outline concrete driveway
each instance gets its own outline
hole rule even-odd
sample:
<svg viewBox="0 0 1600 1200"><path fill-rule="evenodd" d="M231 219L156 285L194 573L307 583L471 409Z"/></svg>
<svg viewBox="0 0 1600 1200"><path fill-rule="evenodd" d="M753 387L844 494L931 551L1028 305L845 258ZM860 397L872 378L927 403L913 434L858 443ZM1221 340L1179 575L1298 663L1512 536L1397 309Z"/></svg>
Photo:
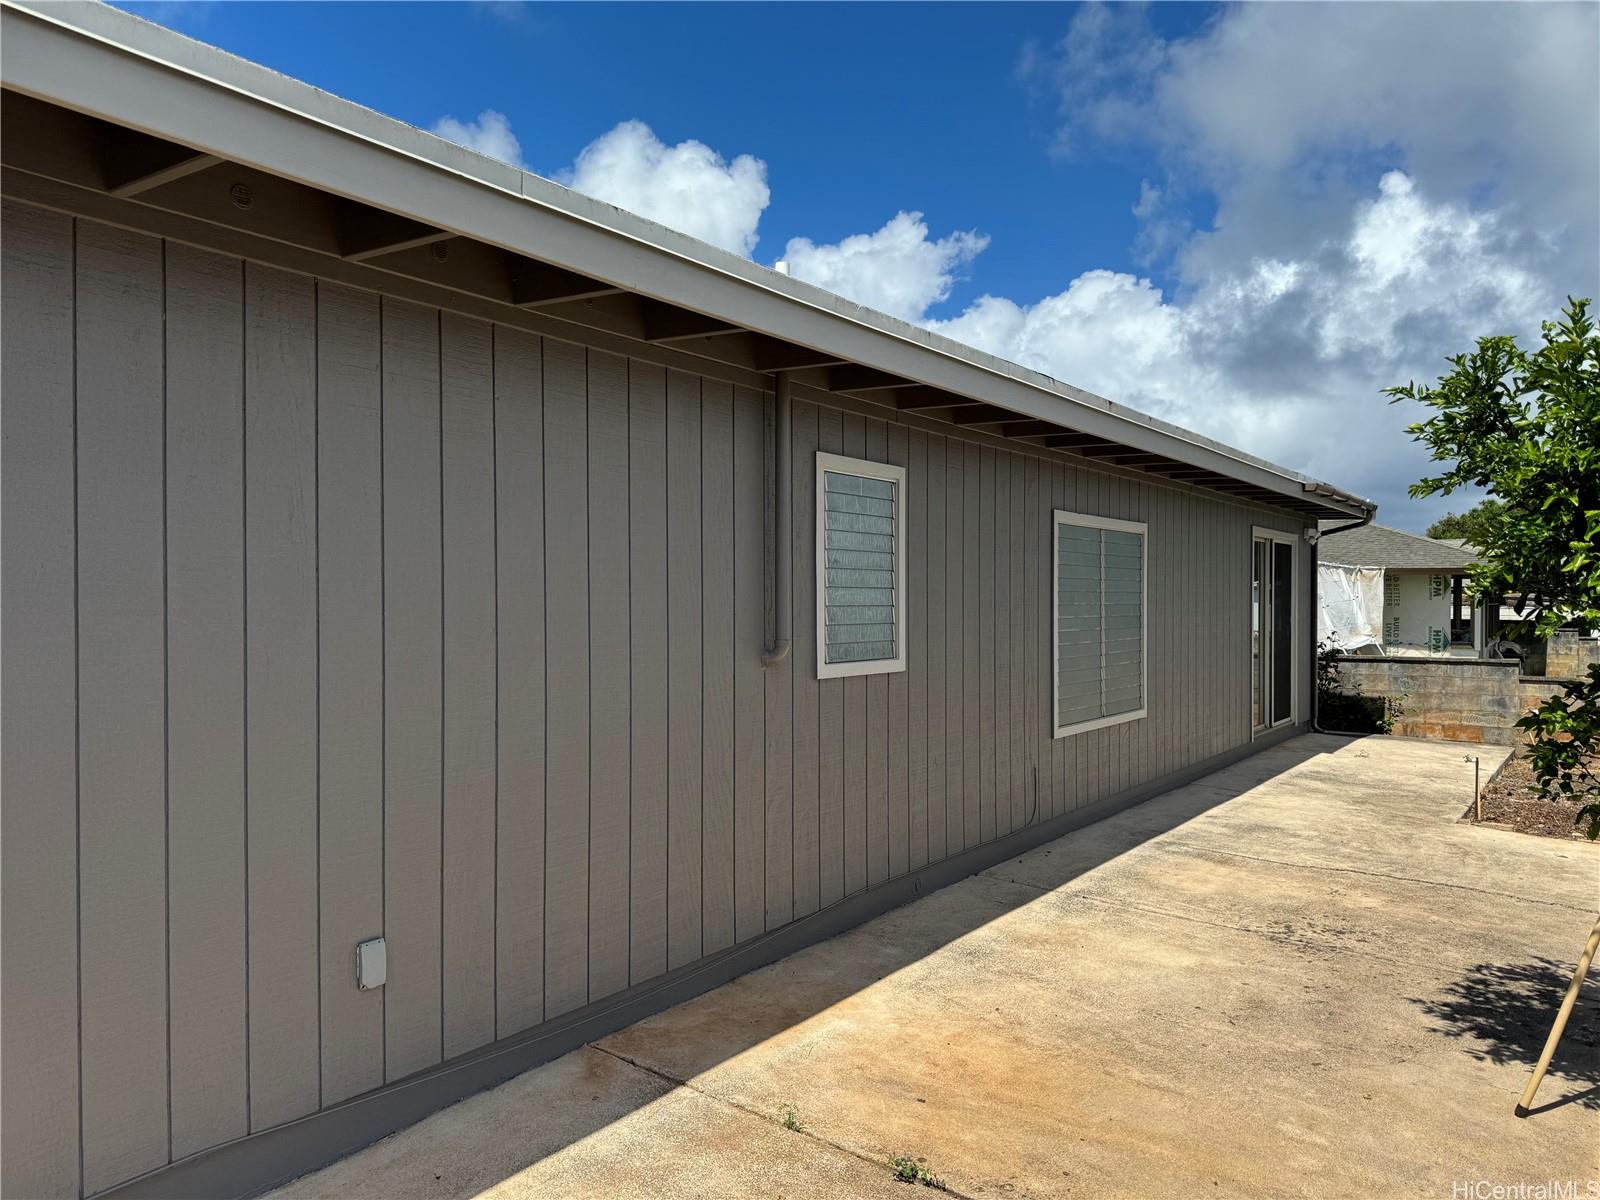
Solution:
<svg viewBox="0 0 1600 1200"><path fill-rule="evenodd" d="M1354 741L1308 735L1010 861L517 1078L275 1193L287 1197L903 1196L885 1164L896 1153L917 1157L953 1192L970 1196L1490 1196L1489 1186L1574 1180L1580 1197L1600 1170L1600 980L1593 980L1530 1119L1511 1112L1600 899L1600 848L1460 825L1473 774L1460 746L1381 738ZM788 1105L804 1129L783 1127Z"/></svg>

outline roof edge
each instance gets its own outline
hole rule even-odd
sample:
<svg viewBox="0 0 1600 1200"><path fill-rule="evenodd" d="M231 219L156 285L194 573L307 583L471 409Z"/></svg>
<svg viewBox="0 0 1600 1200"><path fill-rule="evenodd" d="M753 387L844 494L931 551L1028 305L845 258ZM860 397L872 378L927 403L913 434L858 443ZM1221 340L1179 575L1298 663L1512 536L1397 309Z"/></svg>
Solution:
<svg viewBox="0 0 1600 1200"><path fill-rule="evenodd" d="M45 100L518 251L785 339L830 350L935 387L988 399L996 405L1164 453L1341 515L1371 516L1377 504L1318 480L848 300L430 134L272 70L104 4L0 0L9 31L1 74L6 85ZM462 188L516 203L524 215L485 212ZM534 213L548 218L550 238L530 238ZM218 103L194 103L196 88Z"/></svg>

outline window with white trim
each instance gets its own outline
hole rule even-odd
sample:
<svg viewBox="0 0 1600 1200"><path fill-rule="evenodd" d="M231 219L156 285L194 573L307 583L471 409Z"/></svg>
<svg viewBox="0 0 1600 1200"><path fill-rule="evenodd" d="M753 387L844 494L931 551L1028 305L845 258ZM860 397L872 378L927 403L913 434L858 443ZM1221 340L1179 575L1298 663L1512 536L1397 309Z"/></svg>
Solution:
<svg viewBox="0 0 1600 1200"><path fill-rule="evenodd" d="M905 670L905 468L819 452L816 467L816 545L818 678L830 678L895 672Z"/></svg>
<svg viewBox="0 0 1600 1200"><path fill-rule="evenodd" d="M1146 716L1146 524L1059 511L1054 512L1055 737L1061 737Z"/></svg>

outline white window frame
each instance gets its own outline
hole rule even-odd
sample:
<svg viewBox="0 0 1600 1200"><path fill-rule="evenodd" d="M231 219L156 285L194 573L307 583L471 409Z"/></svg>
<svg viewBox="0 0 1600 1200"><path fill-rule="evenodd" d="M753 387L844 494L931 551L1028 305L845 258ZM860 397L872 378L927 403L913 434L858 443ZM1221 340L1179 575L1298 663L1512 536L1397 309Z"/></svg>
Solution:
<svg viewBox="0 0 1600 1200"><path fill-rule="evenodd" d="M815 481L815 578L817 677L823 679L866 676L906 671L906 587L907 471L903 466L855 458L819 451L816 456ZM826 660L826 514L825 475L827 471L892 482L895 486L895 613L894 632L896 655L890 659L831 663Z"/></svg>
<svg viewBox="0 0 1600 1200"><path fill-rule="evenodd" d="M1289 544L1291 548L1291 684L1290 715L1278 721L1256 726L1252 719L1252 739L1300 722L1302 718L1301 694L1302 690L1302 609L1304 601L1304 570L1299 545L1303 539L1301 535L1270 527L1252 526L1250 549L1250 578L1253 582L1254 564L1254 545L1257 540ZM1246 706L1251 703L1248 689L1245 698ZM1251 619L1247 604L1247 631Z"/></svg>
<svg viewBox="0 0 1600 1200"><path fill-rule="evenodd" d="M1052 719L1053 737L1057 739L1145 718L1148 714L1148 582L1149 538L1148 523L1122 520L1054 509L1051 531L1051 554L1052 570L1050 579L1052 622L1051 632L1052 654ZM1141 557L1141 705L1137 710L1065 725L1058 724L1060 709L1060 560L1059 527L1064 524L1097 529L1136 533L1140 535ZM1104 596L1104 578L1102 574L1102 605ZM1102 621L1102 644L1105 637Z"/></svg>

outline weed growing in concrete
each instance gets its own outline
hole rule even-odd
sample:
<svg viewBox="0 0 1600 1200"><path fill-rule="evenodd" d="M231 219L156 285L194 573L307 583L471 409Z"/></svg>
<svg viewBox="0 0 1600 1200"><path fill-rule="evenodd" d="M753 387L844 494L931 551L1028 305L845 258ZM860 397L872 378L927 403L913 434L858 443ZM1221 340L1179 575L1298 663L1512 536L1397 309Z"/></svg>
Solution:
<svg viewBox="0 0 1600 1200"><path fill-rule="evenodd" d="M804 1126L794 1105L785 1103L781 1110L783 1128L795 1132L804 1131Z"/></svg>
<svg viewBox="0 0 1600 1200"><path fill-rule="evenodd" d="M923 1165L923 1161L907 1155L898 1155L888 1160L896 1180L909 1184L919 1184L939 1190L944 1190L944 1184L939 1180Z"/></svg>

